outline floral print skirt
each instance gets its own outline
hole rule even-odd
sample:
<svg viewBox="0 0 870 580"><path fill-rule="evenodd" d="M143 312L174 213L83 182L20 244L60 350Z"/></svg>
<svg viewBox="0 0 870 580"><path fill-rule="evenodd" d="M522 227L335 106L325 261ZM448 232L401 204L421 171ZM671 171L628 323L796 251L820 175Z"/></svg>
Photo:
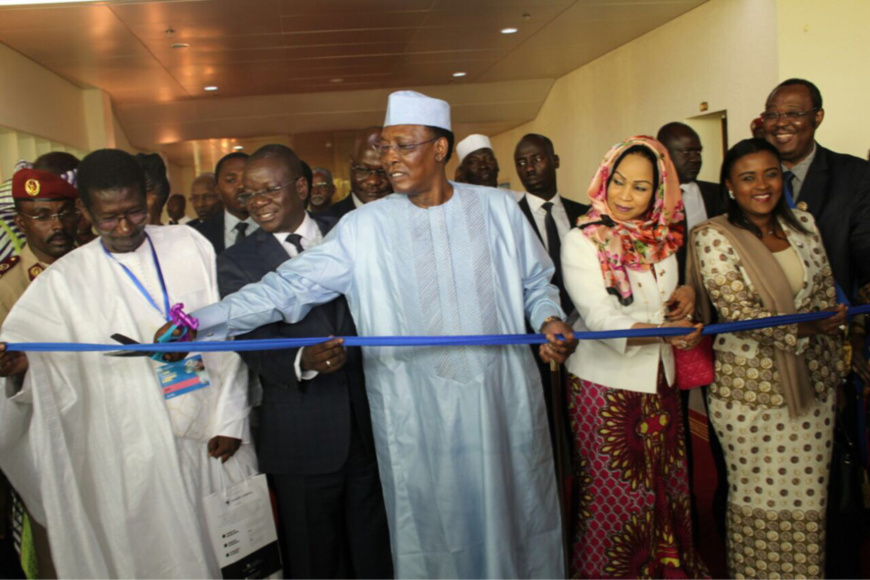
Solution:
<svg viewBox="0 0 870 580"><path fill-rule="evenodd" d="M610 388L569 375L568 410L574 441L575 498L573 504L577 507L570 564L571 578L707 578L707 572L696 551L693 539L681 398L676 388L668 386L660 372L658 394L645 394Z"/></svg>

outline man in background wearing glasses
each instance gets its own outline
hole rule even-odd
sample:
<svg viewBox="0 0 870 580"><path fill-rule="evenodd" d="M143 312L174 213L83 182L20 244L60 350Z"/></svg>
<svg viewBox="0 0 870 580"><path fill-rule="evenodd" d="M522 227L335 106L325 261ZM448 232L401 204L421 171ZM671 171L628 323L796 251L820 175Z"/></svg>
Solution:
<svg viewBox="0 0 870 580"><path fill-rule="evenodd" d="M381 127L369 127L360 131L356 136L350 162L350 174L351 192L343 199L333 204L324 213L337 219L341 219L344 215L372 201L378 200L394 192L386 173L381 166L379 153L374 149L381 137Z"/></svg>
<svg viewBox="0 0 870 580"><path fill-rule="evenodd" d="M11 255L0 263L0 326L6 318L13 305L29 287L31 282L51 264L71 251L75 246L75 236L80 217L76 207L78 196L76 188L63 178L51 172L25 168L15 172L12 181L12 196L16 213L14 220L20 232L25 235L27 242L19 255ZM22 569L25 573L47 577L55 577L46 530L26 513L17 494L12 494L13 529L19 553L26 554L31 549L35 558L22 557Z"/></svg>

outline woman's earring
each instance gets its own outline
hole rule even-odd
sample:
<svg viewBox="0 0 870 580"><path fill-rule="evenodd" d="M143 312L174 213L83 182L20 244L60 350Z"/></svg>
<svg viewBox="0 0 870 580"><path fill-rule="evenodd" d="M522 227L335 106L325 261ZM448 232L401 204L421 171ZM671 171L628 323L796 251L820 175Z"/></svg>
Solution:
<svg viewBox="0 0 870 580"><path fill-rule="evenodd" d="M734 194L732 190L728 190L728 194L731 199L734 199Z"/></svg>

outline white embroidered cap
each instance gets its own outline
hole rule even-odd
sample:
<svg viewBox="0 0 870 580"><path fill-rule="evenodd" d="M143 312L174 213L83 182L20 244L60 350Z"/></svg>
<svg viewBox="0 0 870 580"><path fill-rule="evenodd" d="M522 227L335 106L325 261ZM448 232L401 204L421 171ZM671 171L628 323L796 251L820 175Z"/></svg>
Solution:
<svg viewBox="0 0 870 580"><path fill-rule="evenodd" d="M477 150L486 148L493 149L490 140L487 136L479 134L471 134L456 145L456 151L459 158L459 163L461 163L467 155Z"/></svg>
<svg viewBox="0 0 870 580"><path fill-rule="evenodd" d="M389 97L384 127L399 125L423 125L436 127L451 131L450 106L447 102L439 99L432 98L415 91L400 91L392 93Z"/></svg>

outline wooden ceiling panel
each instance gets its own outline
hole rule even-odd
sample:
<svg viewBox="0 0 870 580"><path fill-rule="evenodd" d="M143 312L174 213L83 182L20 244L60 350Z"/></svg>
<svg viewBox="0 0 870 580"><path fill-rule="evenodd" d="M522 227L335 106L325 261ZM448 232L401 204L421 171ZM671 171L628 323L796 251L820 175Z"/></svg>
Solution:
<svg viewBox="0 0 870 580"><path fill-rule="evenodd" d="M437 0L281 0L281 10L284 15L336 14L351 12L405 12L430 11Z"/></svg>
<svg viewBox="0 0 870 580"><path fill-rule="evenodd" d="M127 25L136 32L139 27L153 27L172 28L178 32L199 28L224 30L229 34L263 33L281 33L281 0L210 0L186 2L145 2L133 4L113 4L110 9Z"/></svg>
<svg viewBox="0 0 870 580"><path fill-rule="evenodd" d="M301 14L282 16L282 30L286 33L295 32L334 31L368 29L380 29L413 28L422 25L429 15L425 11L411 12L406 11L400 12L353 11L327 15L319 14Z"/></svg>
<svg viewBox="0 0 870 580"><path fill-rule="evenodd" d="M414 36L415 30L411 28L401 29L360 29L362 30L300 32L284 34L284 46L292 47L299 46L340 45L350 45L372 43L406 43Z"/></svg>
<svg viewBox="0 0 870 580"><path fill-rule="evenodd" d="M490 135L533 119L555 79L703 3L707 0L137 0L131 3L0 9L0 41L81 86L97 86L110 94L120 123L134 147L151 150L175 143L219 137L252 139L266 135L342 131L382 121L387 95L395 89L412 88L452 102L457 133L478 130ZM192 150L213 155L221 149L204 143L169 148L172 161L188 164ZM517 34L502 35L500 29L509 26L518 27ZM203 92L208 84L220 87L216 93ZM186 43L188 48L172 49L172 43ZM466 77L452 77L461 70Z"/></svg>
<svg viewBox="0 0 870 580"><path fill-rule="evenodd" d="M72 7L61 6L34 8L0 8L0 31L15 30L41 30L69 28L79 30L79 32L88 31L92 27L98 27L118 20L107 6L92 6L84 5Z"/></svg>

